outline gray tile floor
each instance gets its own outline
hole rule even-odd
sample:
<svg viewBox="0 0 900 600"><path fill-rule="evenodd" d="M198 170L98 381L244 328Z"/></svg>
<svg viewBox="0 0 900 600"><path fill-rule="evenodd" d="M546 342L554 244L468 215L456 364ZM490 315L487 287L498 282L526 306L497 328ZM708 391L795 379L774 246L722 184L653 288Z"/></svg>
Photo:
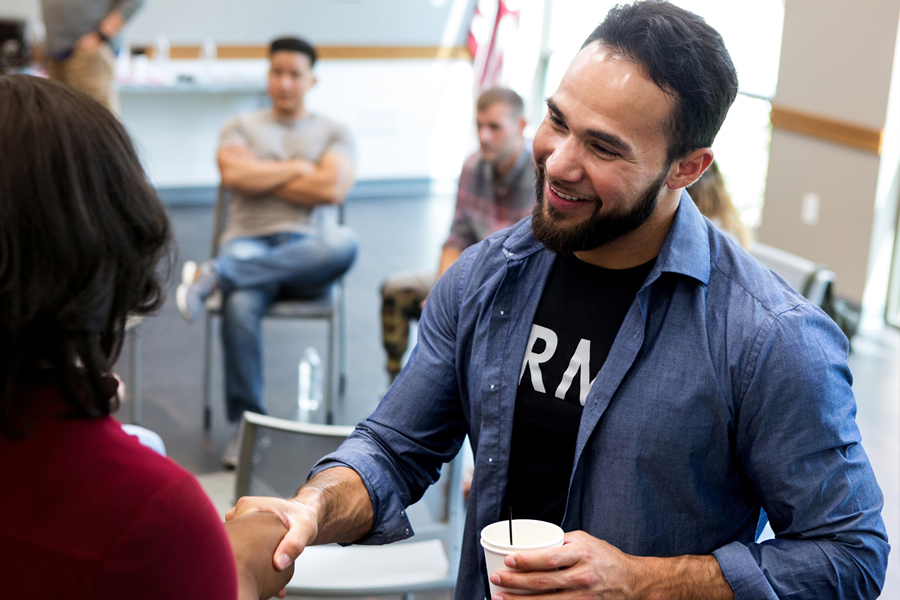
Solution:
<svg viewBox="0 0 900 600"><path fill-rule="evenodd" d="M453 197L442 195L424 198L349 200L345 219L360 237L360 256L346 279L349 340L349 375L346 399L335 414L338 423L355 423L373 409L387 385L379 333L379 286L386 276L399 270L432 268L435 264L452 215ZM220 370L216 370L212 432L205 433L202 426L203 323L187 325L174 307L174 286L162 311L145 320L141 333L144 399L142 424L162 435L170 455L184 467L207 478L220 478L219 454L232 430L224 420ZM894 328L861 333L854 341L854 352L850 358L858 404L858 421L866 448L885 496L884 515L892 545L900 544L900 334ZM306 346L323 347L325 327L282 322L265 324L266 399L272 415L290 417L296 409L298 361ZM212 216L211 207L174 207L170 210L180 254L175 275L184 259L202 260L208 257ZM900 598L900 567L892 559L882 598ZM123 375L128 373L128 357L123 355L116 370Z"/></svg>

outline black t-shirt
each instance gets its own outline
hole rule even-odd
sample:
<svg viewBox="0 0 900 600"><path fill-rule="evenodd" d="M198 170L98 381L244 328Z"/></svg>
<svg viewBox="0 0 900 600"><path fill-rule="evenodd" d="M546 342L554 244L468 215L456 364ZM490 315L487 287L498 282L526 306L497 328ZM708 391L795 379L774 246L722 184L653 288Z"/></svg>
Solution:
<svg viewBox="0 0 900 600"><path fill-rule="evenodd" d="M515 408L511 447L509 476L505 504L512 507L513 517L538 519L561 524L565 509L569 482L582 410L589 389L601 368L632 302L656 260L626 270L610 270L588 264L571 255L561 255L554 265L536 313L521 370Z"/></svg>

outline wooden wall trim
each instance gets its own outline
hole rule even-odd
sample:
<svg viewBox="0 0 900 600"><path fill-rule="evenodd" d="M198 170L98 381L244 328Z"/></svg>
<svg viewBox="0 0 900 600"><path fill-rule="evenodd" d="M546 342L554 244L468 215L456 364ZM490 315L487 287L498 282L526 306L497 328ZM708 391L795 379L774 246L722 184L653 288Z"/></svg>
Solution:
<svg viewBox="0 0 900 600"><path fill-rule="evenodd" d="M316 46L320 59L345 60L357 60L376 59L380 60L419 59L448 60L453 59L471 59L468 49L463 47L415 46ZM266 58L268 54L268 45L219 45L217 49L217 59L247 59ZM197 59L200 54L200 45L180 45L171 47L169 56L173 59ZM154 48L148 47L144 51L152 57Z"/></svg>
<svg viewBox="0 0 900 600"><path fill-rule="evenodd" d="M883 130L873 128L809 113L773 104L770 114L770 118L773 128L779 128L844 145L880 155L883 135Z"/></svg>

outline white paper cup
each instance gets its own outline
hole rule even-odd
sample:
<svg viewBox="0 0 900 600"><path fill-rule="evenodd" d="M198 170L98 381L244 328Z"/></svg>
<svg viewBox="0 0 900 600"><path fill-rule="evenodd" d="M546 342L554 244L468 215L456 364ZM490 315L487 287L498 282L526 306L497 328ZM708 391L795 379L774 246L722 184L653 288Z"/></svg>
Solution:
<svg viewBox="0 0 900 600"><path fill-rule="evenodd" d="M537 520L513 519L512 524L514 544L510 544L509 521L500 521L483 528L481 535L481 544L484 550L486 565L489 576L496 571L515 571L504 564L505 556L516 552L549 548L562 546L564 542L564 531L558 526L552 523ZM522 590L516 590L504 588L490 583L491 594L506 592L524 595L538 593Z"/></svg>

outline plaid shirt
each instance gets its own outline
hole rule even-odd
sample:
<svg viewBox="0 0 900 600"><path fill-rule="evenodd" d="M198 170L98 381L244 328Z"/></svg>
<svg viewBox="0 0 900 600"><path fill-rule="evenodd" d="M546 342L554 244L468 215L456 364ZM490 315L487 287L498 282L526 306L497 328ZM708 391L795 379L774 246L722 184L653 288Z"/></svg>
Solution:
<svg viewBox="0 0 900 600"><path fill-rule="evenodd" d="M460 178L455 212L449 236L444 246L461 250L481 241L494 232L507 228L531 214L535 199L534 186L534 161L531 149L526 142L512 170L500 181L494 181L492 165L482 160L480 151L469 157L465 163Z"/></svg>

